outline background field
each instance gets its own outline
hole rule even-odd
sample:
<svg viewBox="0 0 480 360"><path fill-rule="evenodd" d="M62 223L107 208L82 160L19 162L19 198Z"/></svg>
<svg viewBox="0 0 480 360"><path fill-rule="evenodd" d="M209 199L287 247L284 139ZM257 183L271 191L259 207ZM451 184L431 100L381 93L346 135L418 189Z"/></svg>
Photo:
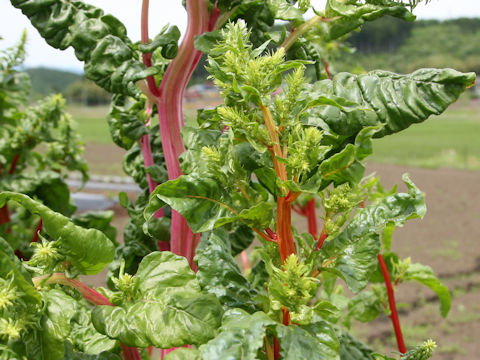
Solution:
<svg viewBox="0 0 480 360"><path fill-rule="evenodd" d="M453 106L440 116L431 117L425 123L413 125L402 133L374 140L374 154L368 161L372 163L382 163L431 168L445 168L471 170L480 170L480 142L479 138L480 130L480 103L473 101L462 100L459 104ZM78 128L86 144L86 156L90 163L91 172L95 174L112 175L122 175L121 162L124 151L113 144L111 140L106 119L108 107L85 107L73 106L68 109L78 124Z"/></svg>

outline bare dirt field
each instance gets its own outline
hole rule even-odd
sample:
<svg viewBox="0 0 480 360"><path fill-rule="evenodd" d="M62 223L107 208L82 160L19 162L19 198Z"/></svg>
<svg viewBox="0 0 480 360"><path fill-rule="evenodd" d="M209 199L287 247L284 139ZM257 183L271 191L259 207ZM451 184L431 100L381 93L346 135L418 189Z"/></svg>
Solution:
<svg viewBox="0 0 480 360"><path fill-rule="evenodd" d="M480 193L478 189L480 184L480 172L445 169L424 169L392 165L369 164L367 168L367 173L375 171L386 188L399 183L399 189L406 190L401 181L401 175L407 172L418 187L426 193L428 212L423 220L412 220L406 223L405 227L397 229L394 234L393 249L402 257L411 257L413 262L430 265L452 292L453 298L451 312L445 320L440 317L438 302L435 296L429 289L417 284L401 284L396 293L397 300L400 304L400 318L408 348L431 338L437 341L438 347L433 360L465 360L480 359L480 271ZM395 350L395 343L389 318L383 316L369 325L353 324L353 330L355 334L378 350L388 354ZM121 163L123 151L110 145L89 145L85 151L92 170ZM116 205L115 210L117 217L114 225L121 229L125 224L126 214L124 210Z"/></svg>

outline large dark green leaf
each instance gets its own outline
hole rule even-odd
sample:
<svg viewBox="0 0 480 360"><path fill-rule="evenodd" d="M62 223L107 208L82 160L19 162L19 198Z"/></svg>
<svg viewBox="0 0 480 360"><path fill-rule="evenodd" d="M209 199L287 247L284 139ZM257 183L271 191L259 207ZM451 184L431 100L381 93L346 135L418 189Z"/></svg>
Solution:
<svg viewBox="0 0 480 360"><path fill-rule="evenodd" d="M203 289L210 293L215 294L225 309L232 308L241 308L248 311L255 311L255 306L253 300L254 294L247 280L242 274L236 262L231 253L229 241L229 236L224 230L218 229L211 233L209 237L202 240L197 249L195 260L198 266L197 279Z"/></svg>
<svg viewBox="0 0 480 360"><path fill-rule="evenodd" d="M437 115L441 113L452 103L457 100L458 96L468 87L472 86L475 80L475 73L463 73L450 69L420 69L408 75L400 75L384 71L375 71L362 75L356 75L345 73L339 73L331 80L324 80L316 83L309 88L310 96L337 96L358 104L358 110L344 112L339 107L331 106L317 107L310 110L326 122L335 133L353 138L359 133L362 128L369 126L384 125L382 129L377 132L374 137L380 137L401 131L414 123L422 122L432 115Z"/></svg>
<svg viewBox="0 0 480 360"><path fill-rule="evenodd" d="M423 265L419 264L411 264L407 270L403 278L405 280L413 280L418 282L428 287L438 295L440 302L440 309L442 317L446 317L450 309L451 305L451 297L449 291L447 287L441 283L435 275L432 269L428 266Z"/></svg>
<svg viewBox="0 0 480 360"><path fill-rule="evenodd" d="M239 309L233 309L225 312L221 327L217 336L206 344L202 345L199 349L201 354L204 359L209 359L228 360L233 359L256 360L258 351L263 345L267 327L277 324L263 312L257 312L251 315L244 311Z"/></svg>
<svg viewBox="0 0 480 360"><path fill-rule="evenodd" d="M75 225L66 217L53 211L25 195L11 192L2 192L0 195L0 208L9 200L16 201L32 213L38 215L42 218L44 229L51 237L59 242L60 246L60 251L66 255L68 262L83 274L95 274L101 271L109 263L113 260L114 254L114 246L111 240L106 237L103 233L95 229L86 229Z"/></svg>
<svg viewBox="0 0 480 360"><path fill-rule="evenodd" d="M326 257L335 259L333 268L339 271L352 291L357 292L365 287L370 277L377 267L377 255L380 250L380 244L379 235L388 224L403 225L405 221L409 219L423 217L426 211L423 193L412 183L408 176L404 174L403 179L408 189L408 193L399 193L382 199L377 203L358 210L350 222L340 234L326 243L322 249L325 253Z"/></svg>
<svg viewBox="0 0 480 360"><path fill-rule="evenodd" d="M111 15L104 15L102 10L93 6L80 1L69 1L65 0L51 1L25 0L12 0L11 3L25 14L40 34L52 47L63 50L72 46L78 59L85 62L85 70L86 76L108 91L115 93L134 95L138 94L135 82L157 72L155 68L146 68L136 56L131 42L126 35L126 30L122 23Z"/></svg>
<svg viewBox="0 0 480 360"><path fill-rule="evenodd" d="M186 259L168 252L154 252L143 259L137 272L135 286L135 299L120 306L98 306L93 310L92 317L93 324L98 331L129 346L141 347L154 346L162 348L168 348L182 346L188 344L201 345L215 336L223 311L220 304L214 295L201 293L199 285Z"/></svg>

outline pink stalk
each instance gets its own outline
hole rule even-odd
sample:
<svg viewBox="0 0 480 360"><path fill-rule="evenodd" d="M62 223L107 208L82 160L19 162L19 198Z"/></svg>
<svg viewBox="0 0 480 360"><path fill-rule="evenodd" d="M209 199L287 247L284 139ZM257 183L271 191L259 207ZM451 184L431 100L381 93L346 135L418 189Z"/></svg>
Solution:
<svg viewBox="0 0 480 360"><path fill-rule="evenodd" d="M77 289L86 300L96 305L100 305L115 306L106 297L96 291L80 281L75 279L68 279L64 273L54 273L51 275L45 275L31 279L36 287L42 284L60 284ZM137 348L133 347L129 347L121 344L125 360L141 360L140 354Z"/></svg>
<svg viewBox="0 0 480 360"><path fill-rule="evenodd" d="M145 134L139 141L144 161L144 165L146 169L154 164L149 135ZM141 39L142 43L149 43L148 28L149 0L143 0L141 19ZM148 87L150 91L153 95L158 97L160 94L156 85L153 76L149 76L147 79ZM150 174L146 174L150 193L159 185L152 179ZM151 53L143 54L143 61L146 67L152 67L151 57ZM164 216L164 210L160 209L155 213L154 217L159 218ZM148 115L151 116L152 112L152 104L148 101L147 110ZM147 121L146 126L148 127L151 121Z"/></svg>
<svg viewBox="0 0 480 360"><path fill-rule="evenodd" d="M160 86L160 96L157 101L160 128L163 150L167 168L169 179L175 179L182 175L178 158L185 150L180 131L184 123L183 110L183 98L185 90L192 73L200 58L201 54L194 46L194 37L208 31L211 18L208 9L206 0L187 0L186 4L188 17L188 23L186 32L175 59L168 66ZM190 230L185 219L177 212L172 209L171 236L171 251L178 255L185 256L194 269L193 256L198 238ZM216 11L212 16L219 17Z"/></svg>

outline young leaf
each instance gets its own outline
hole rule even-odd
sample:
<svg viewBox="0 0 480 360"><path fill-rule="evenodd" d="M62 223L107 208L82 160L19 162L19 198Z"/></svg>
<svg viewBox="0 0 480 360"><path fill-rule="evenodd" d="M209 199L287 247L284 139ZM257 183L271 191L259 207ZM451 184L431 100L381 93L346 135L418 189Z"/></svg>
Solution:
<svg viewBox="0 0 480 360"><path fill-rule="evenodd" d="M86 229L75 225L66 217L53 211L25 195L11 192L2 192L0 195L0 208L9 200L16 201L32 213L38 215L42 218L45 231L54 239L59 242L61 251L66 255L68 262L79 271L84 274L95 274L103 270L104 267L113 260L114 254L114 246L111 240L106 237L103 233L95 229Z"/></svg>
<svg viewBox="0 0 480 360"><path fill-rule="evenodd" d="M397 226L402 226L407 219L423 217L426 211L424 196L405 174L403 179L409 191L408 193L401 193L383 198L377 203L357 211L351 221L339 235L324 244L322 249L325 253L326 257L334 259L334 267L342 276L351 290L356 293L365 287L370 277L377 267L377 255L380 250L380 244L379 235L388 224L393 223Z"/></svg>
<svg viewBox="0 0 480 360"><path fill-rule="evenodd" d="M403 277L404 280L413 280L418 282L428 287L438 295L440 302L440 311L442 316L446 317L450 309L451 305L451 297L449 291L447 287L441 283L435 275L432 269L428 266L423 265L419 264L411 264Z"/></svg>
<svg viewBox="0 0 480 360"><path fill-rule="evenodd" d="M202 358L199 350L191 348L179 348L171 352L164 357L164 360L202 360Z"/></svg>

